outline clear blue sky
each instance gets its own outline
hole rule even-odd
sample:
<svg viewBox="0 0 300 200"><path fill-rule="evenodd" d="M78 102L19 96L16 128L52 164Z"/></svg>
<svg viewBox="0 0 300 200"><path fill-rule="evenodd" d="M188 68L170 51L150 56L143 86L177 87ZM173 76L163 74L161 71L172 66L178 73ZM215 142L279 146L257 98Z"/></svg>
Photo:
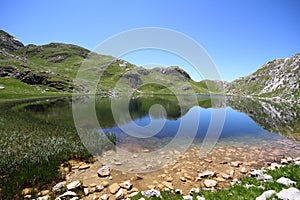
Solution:
<svg viewBox="0 0 300 200"><path fill-rule="evenodd" d="M53 0L49 1L33 0L0 0L0 28L8 32L26 44L43 44L55 41L76 44L92 50L100 43L109 37L125 30L144 27L159 27L171 29L181 32L192 38L204 47L215 63L223 79L229 81L253 72L263 64L276 58L288 57L300 51L300 1L296 0L207 0L184 1L164 0L132 0L124 1L108 0L104 1L100 0ZM143 56L129 57L130 61L139 65L149 62L142 59ZM169 59L163 60L153 60L152 63L161 63L167 65L177 65L176 60Z"/></svg>

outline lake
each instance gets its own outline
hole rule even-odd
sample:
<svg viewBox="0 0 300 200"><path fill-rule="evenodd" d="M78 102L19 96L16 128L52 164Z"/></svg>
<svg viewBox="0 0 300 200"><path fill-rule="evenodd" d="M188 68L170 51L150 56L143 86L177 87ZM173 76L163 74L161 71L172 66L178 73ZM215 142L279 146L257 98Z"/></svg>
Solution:
<svg viewBox="0 0 300 200"><path fill-rule="evenodd" d="M220 173L228 171L228 166L223 163L237 161L244 164L247 169L261 167L287 156L300 157L300 111L300 105L283 102L274 102L258 99L202 95L192 96L151 95L132 98L124 97L109 98L77 96L72 99L67 97L1 103L0 107L2 112L0 122L2 136L0 142L1 164L1 175L11 174L18 170L18 166L25 166L29 163L39 163L45 160L63 160L74 159L74 156L84 157L88 154L87 149L94 155L99 157L101 164L106 164L117 170L129 173L141 173L148 172L150 176L144 177L145 181L154 181L150 178L161 175L164 170L170 173L176 168L188 168L192 176L197 176L197 171L210 169ZM108 139L104 137L107 133L112 136ZM86 175L82 177L74 177L87 179ZM224 186L229 183L224 182Z"/></svg>

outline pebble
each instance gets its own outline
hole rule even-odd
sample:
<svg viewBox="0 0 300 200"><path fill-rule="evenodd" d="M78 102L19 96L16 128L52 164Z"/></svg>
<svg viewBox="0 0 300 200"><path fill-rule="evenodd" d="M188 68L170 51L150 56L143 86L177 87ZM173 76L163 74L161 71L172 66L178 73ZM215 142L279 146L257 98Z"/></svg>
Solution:
<svg viewBox="0 0 300 200"><path fill-rule="evenodd" d="M100 196L100 200L108 200L109 197L108 194L104 194Z"/></svg>
<svg viewBox="0 0 300 200"><path fill-rule="evenodd" d="M151 190L151 189L155 189L156 186L154 185L147 185L147 188Z"/></svg>
<svg viewBox="0 0 300 200"><path fill-rule="evenodd" d="M186 178L184 177L179 177L179 178L182 182L186 182Z"/></svg>
<svg viewBox="0 0 300 200"><path fill-rule="evenodd" d="M68 190L73 190L77 188L78 186L79 188L81 184L79 180L75 180L77 181L74 181L68 184L67 187Z"/></svg>
<svg viewBox="0 0 300 200"><path fill-rule="evenodd" d="M50 200L52 198L48 195L44 195L46 196L38 197L37 200Z"/></svg>
<svg viewBox="0 0 300 200"><path fill-rule="evenodd" d="M105 181L101 181L103 182L100 184L104 185L102 186L105 187L109 186L109 182Z"/></svg>
<svg viewBox="0 0 300 200"><path fill-rule="evenodd" d="M97 174L101 177L111 176L110 175L110 168L108 166L105 166L101 167L99 170L98 168Z"/></svg>
<svg viewBox="0 0 300 200"><path fill-rule="evenodd" d="M54 186L53 186L52 190L55 191L57 191L63 188L64 186L65 188L66 182L67 181L63 181L63 182L58 183Z"/></svg>
<svg viewBox="0 0 300 200"><path fill-rule="evenodd" d="M80 168L77 169L81 170L84 170L90 168L90 165L85 164L78 167Z"/></svg>
<svg viewBox="0 0 300 200"><path fill-rule="evenodd" d="M50 193L50 190L43 190L39 192L38 195L39 196L44 196Z"/></svg>
<svg viewBox="0 0 300 200"><path fill-rule="evenodd" d="M120 188L121 187L125 189L130 190L132 187L133 186L129 180L125 181L124 182L120 184Z"/></svg>
<svg viewBox="0 0 300 200"><path fill-rule="evenodd" d="M274 170L281 167L282 166L276 163L271 163L270 167L269 168L270 170Z"/></svg>
<svg viewBox="0 0 300 200"><path fill-rule="evenodd" d="M200 193L200 188L191 188L191 191L190 189L189 193L192 197L195 193L196 194Z"/></svg>
<svg viewBox="0 0 300 200"><path fill-rule="evenodd" d="M127 194L127 190L126 190L122 188L120 188L116 194L116 196L115 194L116 199L123 199L126 194Z"/></svg>
<svg viewBox="0 0 300 200"><path fill-rule="evenodd" d="M23 196L31 194L33 190L32 188L26 188L22 190L22 195L25 195Z"/></svg>
<svg viewBox="0 0 300 200"><path fill-rule="evenodd" d="M200 178L208 177L212 177L216 175L216 173L211 171L207 171L206 169L206 171L199 173L198 176Z"/></svg>
<svg viewBox="0 0 300 200"><path fill-rule="evenodd" d="M242 167L240 171L242 174L245 174L249 171L244 167Z"/></svg>
<svg viewBox="0 0 300 200"><path fill-rule="evenodd" d="M161 195L160 191L152 189L151 190L143 191L141 192L143 196L148 197L146 198L160 197Z"/></svg>
<svg viewBox="0 0 300 200"><path fill-rule="evenodd" d="M95 188L95 192L101 192L104 188L104 186L102 185L96 185Z"/></svg>
<svg viewBox="0 0 300 200"><path fill-rule="evenodd" d="M228 179L232 177L231 176L227 174L222 174L222 176L224 179Z"/></svg>
<svg viewBox="0 0 300 200"><path fill-rule="evenodd" d="M230 166L235 167L239 167L240 163L238 162L232 162L231 161Z"/></svg>
<svg viewBox="0 0 300 200"><path fill-rule="evenodd" d="M113 183L113 184L109 186L109 189L110 193L114 194L118 191L120 187L118 183Z"/></svg>
<svg viewBox="0 0 300 200"><path fill-rule="evenodd" d="M88 188L84 188L84 194L86 197L89 193L89 189Z"/></svg>
<svg viewBox="0 0 300 200"><path fill-rule="evenodd" d="M218 182L214 180L210 179L206 179L205 181L204 179L204 183L205 187L209 188L214 187L216 186Z"/></svg>
<svg viewBox="0 0 300 200"><path fill-rule="evenodd" d="M69 196L74 196L78 195L74 192L72 191L68 191L64 193L58 197L58 199Z"/></svg>
<svg viewBox="0 0 300 200"><path fill-rule="evenodd" d="M187 200L193 200L193 197L189 195L186 195L182 197L184 198L182 199Z"/></svg>
<svg viewBox="0 0 300 200"><path fill-rule="evenodd" d="M174 179L170 176L169 176L164 179L168 182L172 182L173 180Z"/></svg>

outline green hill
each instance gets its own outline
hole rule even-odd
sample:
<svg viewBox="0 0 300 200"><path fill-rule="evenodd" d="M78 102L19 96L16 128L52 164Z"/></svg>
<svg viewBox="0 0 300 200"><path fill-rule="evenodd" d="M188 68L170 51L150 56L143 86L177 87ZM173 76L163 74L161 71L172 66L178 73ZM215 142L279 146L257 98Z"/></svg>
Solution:
<svg viewBox="0 0 300 200"><path fill-rule="evenodd" d="M18 40L4 31L0 30L0 88L1 98L18 96L18 94L25 96L53 95L57 94L86 93L93 93L105 95L113 94L126 93L145 94L143 93L158 94L174 93L185 94L192 94L196 93L207 94L210 92L208 88L214 88L212 92L221 93L220 87L212 84L206 85L207 81L196 82L191 79L188 73L176 66L162 68L146 69L135 65L123 60L104 55L97 54L76 45L58 43L54 43L38 46L32 44L25 46ZM75 84L74 81L80 68L82 71ZM92 80L98 80L96 90L93 92L94 84Z"/></svg>

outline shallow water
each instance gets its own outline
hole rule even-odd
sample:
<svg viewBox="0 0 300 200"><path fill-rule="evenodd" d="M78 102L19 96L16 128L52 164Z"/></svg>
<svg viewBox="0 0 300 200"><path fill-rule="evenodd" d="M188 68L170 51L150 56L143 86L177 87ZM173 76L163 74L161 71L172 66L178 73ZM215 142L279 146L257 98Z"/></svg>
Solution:
<svg viewBox="0 0 300 200"><path fill-rule="evenodd" d="M178 151L181 155L192 147L196 148L198 157L203 157L215 152L214 149L231 147L244 149L241 153L245 154L252 151L252 147L261 153L262 157L269 161L273 159L289 155L295 157L300 156L300 146L293 134L299 132L299 105L269 102L260 100L222 97L194 96L144 96L135 98L100 98L94 99L81 97L73 99L73 110L78 130L86 129L97 130L100 135L104 133L114 133L117 139L116 148L116 155L103 157L104 162L113 164L118 156L118 162L128 162L128 158L134 153L147 153L147 158L161 160L152 170L161 167L179 157L173 153L166 157L167 152ZM43 120L54 120L74 126L71 103L70 99L59 99L31 103L18 109ZM130 159L130 166L122 165L122 169L139 170L141 165L145 165L142 158L138 159ZM78 131L83 142L88 149L93 149L95 138L90 139L87 133ZM91 108L95 108L96 120L91 118ZM236 158L243 158L238 152ZM227 156L220 153L218 157ZM258 153L253 151L251 156ZM95 106L89 104L95 102ZM245 160L249 159L246 155Z"/></svg>

